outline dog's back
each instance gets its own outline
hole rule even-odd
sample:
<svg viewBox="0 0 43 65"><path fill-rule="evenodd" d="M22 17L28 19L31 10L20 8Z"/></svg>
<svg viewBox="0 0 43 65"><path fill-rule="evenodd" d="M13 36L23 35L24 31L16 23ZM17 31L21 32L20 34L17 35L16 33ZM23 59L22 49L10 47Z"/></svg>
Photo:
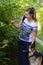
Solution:
<svg viewBox="0 0 43 65"><path fill-rule="evenodd" d="M40 53L42 57L42 60L41 65L43 65L43 51L40 52Z"/></svg>

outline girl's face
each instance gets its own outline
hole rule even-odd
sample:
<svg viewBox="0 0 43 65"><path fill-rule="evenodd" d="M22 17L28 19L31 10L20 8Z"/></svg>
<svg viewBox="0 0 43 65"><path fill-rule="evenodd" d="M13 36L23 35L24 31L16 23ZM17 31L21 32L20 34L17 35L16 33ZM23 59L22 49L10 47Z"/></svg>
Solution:
<svg viewBox="0 0 43 65"><path fill-rule="evenodd" d="M26 18L31 19L32 18L32 14L31 16L28 11L25 11L25 14Z"/></svg>

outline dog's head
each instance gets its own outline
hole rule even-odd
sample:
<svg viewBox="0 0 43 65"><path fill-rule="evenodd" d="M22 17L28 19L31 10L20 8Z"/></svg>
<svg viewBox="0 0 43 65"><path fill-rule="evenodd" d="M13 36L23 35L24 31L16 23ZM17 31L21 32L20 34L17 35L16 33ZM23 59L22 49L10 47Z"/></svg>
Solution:
<svg viewBox="0 0 43 65"><path fill-rule="evenodd" d="M34 45L30 45L26 48L28 49L23 49L23 52L28 52L28 55L31 56L35 53L36 50L35 49Z"/></svg>
<svg viewBox="0 0 43 65"><path fill-rule="evenodd" d="M35 50L34 46L31 46L31 44L28 48L29 53L28 54L29 56L33 56L33 54L34 54L36 50Z"/></svg>

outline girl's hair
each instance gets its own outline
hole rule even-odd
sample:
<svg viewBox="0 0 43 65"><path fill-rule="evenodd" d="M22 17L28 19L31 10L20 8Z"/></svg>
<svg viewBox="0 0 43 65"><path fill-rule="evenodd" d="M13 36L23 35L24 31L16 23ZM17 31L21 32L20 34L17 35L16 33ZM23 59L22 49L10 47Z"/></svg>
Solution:
<svg viewBox="0 0 43 65"><path fill-rule="evenodd" d="M28 11L31 16L32 13L32 17L35 22L37 21L36 16L36 12L34 7L32 7L27 9L24 11Z"/></svg>

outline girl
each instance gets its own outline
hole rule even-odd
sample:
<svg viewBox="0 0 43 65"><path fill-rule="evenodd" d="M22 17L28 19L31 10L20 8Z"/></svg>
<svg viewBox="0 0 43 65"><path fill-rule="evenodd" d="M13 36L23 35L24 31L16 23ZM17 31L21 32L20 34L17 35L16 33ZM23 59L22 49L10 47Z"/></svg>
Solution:
<svg viewBox="0 0 43 65"><path fill-rule="evenodd" d="M33 7L32 8L29 8L25 10L25 19L24 20L22 19L19 24L19 23L18 24L14 22L13 25L18 28L21 28L20 35L19 34L18 51L19 51L19 65L29 65L29 62L28 62L28 53L26 52L26 53L23 52L23 49L27 49L27 46L32 45L35 47L36 35L37 35L37 28L38 28L38 25L37 25L36 12L35 12L35 9ZM23 20L23 21L22 21Z"/></svg>

